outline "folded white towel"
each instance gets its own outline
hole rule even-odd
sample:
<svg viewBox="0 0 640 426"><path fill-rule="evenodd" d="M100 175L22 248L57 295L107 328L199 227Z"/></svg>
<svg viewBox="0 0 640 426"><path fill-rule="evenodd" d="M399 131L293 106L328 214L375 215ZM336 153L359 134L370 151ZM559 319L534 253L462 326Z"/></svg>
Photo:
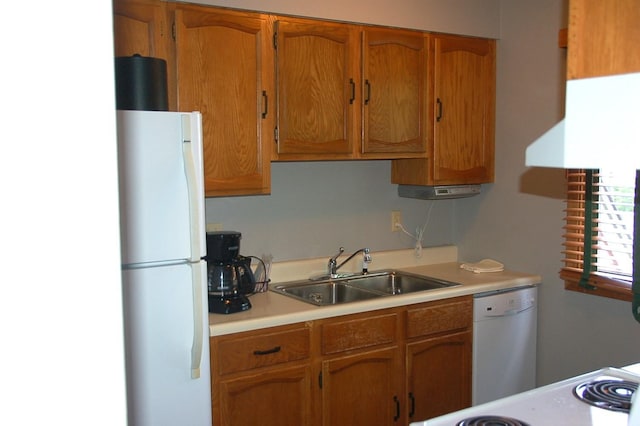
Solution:
<svg viewBox="0 0 640 426"><path fill-rule="evenodd" d="M476 273L495 272L499 272L504 270L504 265L501 263L491 259L484 259L480 261L475 263L464 263L460 265L460 268Z"/></svg>

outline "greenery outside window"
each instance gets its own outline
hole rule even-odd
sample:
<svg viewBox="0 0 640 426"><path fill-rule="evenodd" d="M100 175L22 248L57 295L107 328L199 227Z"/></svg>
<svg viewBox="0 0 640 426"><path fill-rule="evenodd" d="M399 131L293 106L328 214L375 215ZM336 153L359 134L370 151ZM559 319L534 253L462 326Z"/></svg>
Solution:
<svg viewBox="0 0 640 426"><path fill-rule="evenodd" d="M620 171L571 169L567 171L567 180L568 184L564 240L564 266L560 275L565 282L565 289L628 301L633 300L634 231L636 174L634 170L624 173Z"/></svg>

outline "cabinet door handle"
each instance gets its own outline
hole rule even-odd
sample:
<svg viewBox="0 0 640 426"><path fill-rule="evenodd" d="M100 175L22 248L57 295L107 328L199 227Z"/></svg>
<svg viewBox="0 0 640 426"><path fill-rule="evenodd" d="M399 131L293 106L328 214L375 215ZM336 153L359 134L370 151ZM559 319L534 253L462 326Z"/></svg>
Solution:
<svg viewBox="0 0 640 426"><path fill-rule="evenodd" d="M438 123L441 119L443 114L443 110L442 103L440 99L441 98L437 98L437 102L436 100L437 106L437 111L436 120Z"/></svg>
<svg viewBox="0 0 640 426"><path fill-rule="evenodd" d="M349 82L351 89L351 96L349 100L349 103L352 104L355 100L355 83L352 78L351 80L350 78Z"/></svg>
<svg viewBox="0 0 640 426"><path fill-rule="evenodd" d="M263 108L262 115L261 115L263 119L266 118L268 111L268 97L266 91L262 91L263 104Z"/></svg>
<svg viewBox="0 0 640 426"><path fill-rule="evenodd" d="M366 104L364 105L368 105L370 100L371 94L371 85L368 79L366 80L365 81L366 95L364 103Z"/></svg>
<svg viewBox="0 0 640 426"><path fill-rule="evenodd" d="M410 410L409 417L412 418L415 413L415 399L412 393L413 392L409 392L410 406Z"/></svg>
<svg viewBox="0 0 640 426"><path fill-rule="evenodd" d="M400 416L400 403L396 395L395 397L395 394L393 398L396 406L396 413L393 419L394 422L398 420Z"/></svg>
<svg viewBox="0 0 640 426"><path fill-rule="evenodd" d="M281 346L277 346L270 349L264 350L256 350L252 353L257 356L258 356L271 354L279 352L281 350Z"/></svg>

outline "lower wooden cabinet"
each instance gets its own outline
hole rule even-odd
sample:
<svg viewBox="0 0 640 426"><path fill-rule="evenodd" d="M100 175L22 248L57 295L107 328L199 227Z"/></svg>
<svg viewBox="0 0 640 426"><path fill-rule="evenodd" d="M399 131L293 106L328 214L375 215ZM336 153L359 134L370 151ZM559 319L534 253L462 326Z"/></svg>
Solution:
<svg viewBox="0 0 640 426"><path fill-rule="evenodd" d="M472 331L457 333L422 340L407 344L408 414L410 422L428 419L471 406L471 357Z"/></svg>
<svg viewBox="0 0 640 426"><path fill-rule="evenodd" d="M402 416L401 402L402 396L402 375L398 373L402 365L401 352L398 347L390 347L337 357L322 362L322 424L326 426L333 425L360 425L364 426L373 425L388 425L399 424Z"/></svg>
<svg viewBox="0 0 640 426"><path fill-rule="evenodd" d="M322 367L321 376L321 407L322 425L403 425L404 375L401 344L402 340L402 309L390 309L337 317L318 321L314 324L320 337L320 351Z"/></svg>
<svg viewBox="0 0 640 426"><path fill-rule="evenodd" d="M315 425L319 426L348 425L406 425L470 406L471 400L472 333L472 296L462 297L349 315L211 338L211 359L213 424L218 425L271 425L286 426Z"/></svg>
<svg viewBox="0 0 640 426"><path fill-rule="evenodd" d="M290 368L279 368L263 372L245 375L230 379L222 379L215 387L219 401L219 409L215 411L213 424L226 426L251 425L271 426L298 425L304 426L314 424L311 413L311 372L309 366L298 366Z"/></svg>
<svg viewBox="0 0 640 426"><path fill-rule="evenodd" d="M407 307L406 326L406 366L408 405L407 409L409 422L419 421L438 416L471 406L472 345L473 303L471 297L460 297Z"/></svg>
<svg viewBox="0 0 640 426"><path fill-rule="evenodd" d="M210 338L213 424L226 426L255 425L275 426L296 425L306 426L315 424L311 409L313 400L312 369L310 345L311 327L309 322Z"/></svg>

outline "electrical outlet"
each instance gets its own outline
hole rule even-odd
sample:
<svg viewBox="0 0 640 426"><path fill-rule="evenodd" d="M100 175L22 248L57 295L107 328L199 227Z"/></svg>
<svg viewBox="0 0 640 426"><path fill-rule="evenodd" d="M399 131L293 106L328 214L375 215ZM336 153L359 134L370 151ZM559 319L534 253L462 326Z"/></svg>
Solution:
<svg viewBox="0 0 640 426"><path fill-rule="evenodd" d="M394 232L398 232L401 228L397 225L401 225L402 221L402 215L401 211L392 211L391 214L391 231Z"/></svg>
<svg viewBox="0 0 640 426"><path fill-rule="evenodd" d="M223 227L221 223L207 223L206 226L206 231L209 232L222 231L223 229Z"/></svg>

